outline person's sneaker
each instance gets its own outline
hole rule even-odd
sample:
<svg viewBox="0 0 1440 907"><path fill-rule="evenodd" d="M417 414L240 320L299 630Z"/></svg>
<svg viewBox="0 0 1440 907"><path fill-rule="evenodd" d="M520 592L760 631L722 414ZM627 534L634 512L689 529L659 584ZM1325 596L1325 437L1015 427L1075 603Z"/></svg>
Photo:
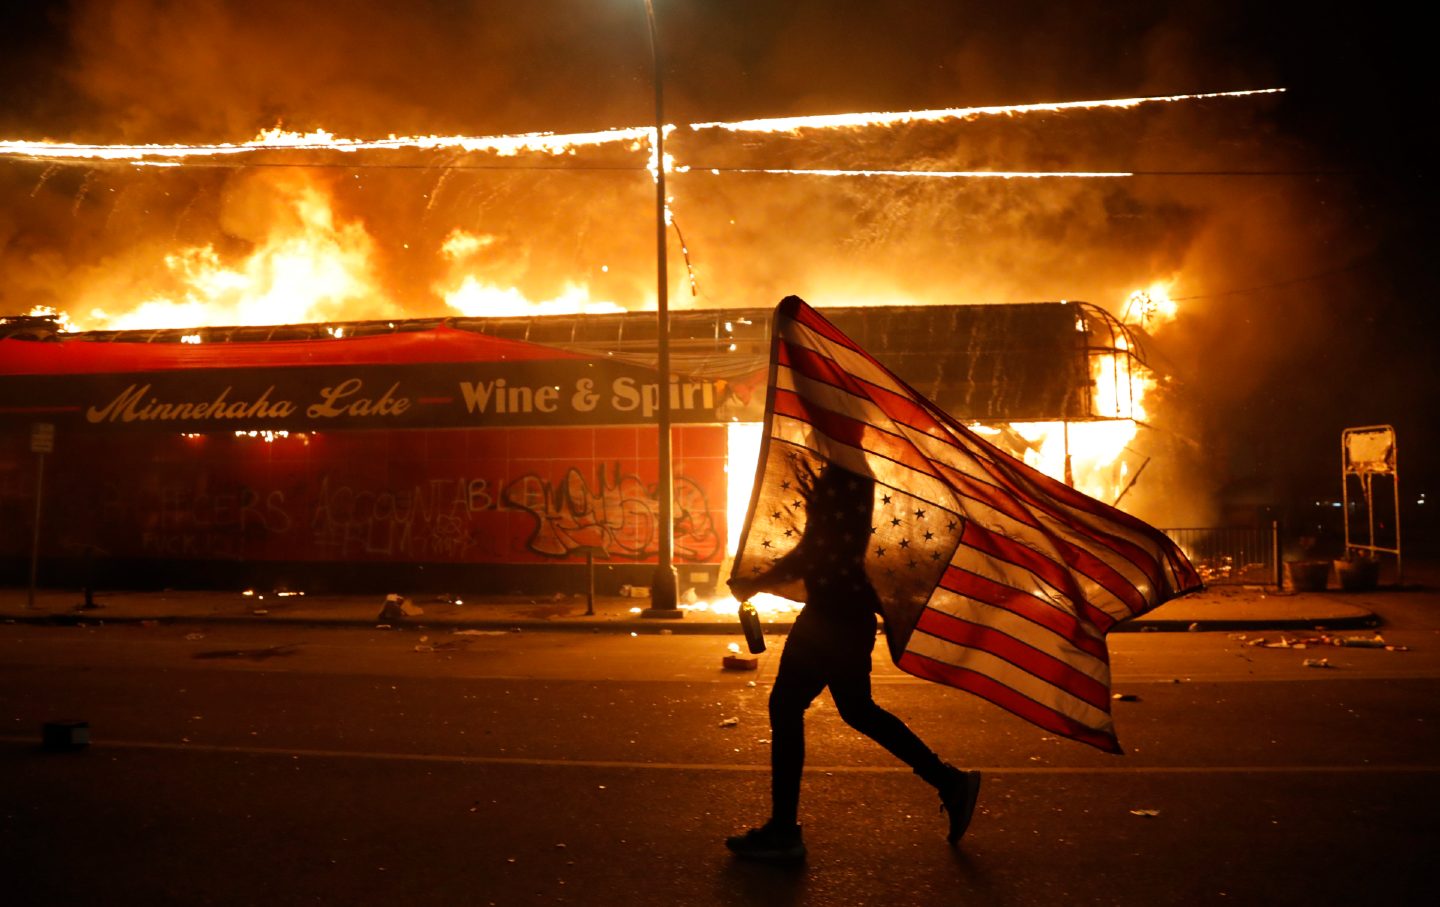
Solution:
<svg viewBox="0 0 1440 907"><path fill-rule="evenodd" d="M759 828L751 829L741 835L730 836L726 840L726 845L738 858L756 861L783 864L792 864L805 860L806 850L799 825L787 827L778 826L771 822Z"/></svg>
<svg viewBox="0 0 1440 907"><path fill-rule="evenodd" d="M951 844L957 843L964 834L970 823L976 804L981 781L981 773L977 771L963 771L946 764L945 769L945 778L939 788L942 812L948 813L949 827L947 839Z"/></svg>

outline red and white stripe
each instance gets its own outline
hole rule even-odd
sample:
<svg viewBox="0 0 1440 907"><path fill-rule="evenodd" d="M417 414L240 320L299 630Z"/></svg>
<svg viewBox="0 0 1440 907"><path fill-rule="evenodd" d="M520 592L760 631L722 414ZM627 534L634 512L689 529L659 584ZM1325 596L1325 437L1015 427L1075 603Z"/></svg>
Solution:
<svg viewBox="0 0 1440 907"><path fill-rule="evenodd" d="M789 296L776 310L767 441L804 447L818 456L963 516L963 529L947 570L922 611L896 664L912 674L976 693L1050 731L1118 752L1110 711L1109 665L1103 634L1114 625L1201 585L1197 573L1179 550L1161 531L1034 470L976 436L890 372L803 301Z"/></svg>

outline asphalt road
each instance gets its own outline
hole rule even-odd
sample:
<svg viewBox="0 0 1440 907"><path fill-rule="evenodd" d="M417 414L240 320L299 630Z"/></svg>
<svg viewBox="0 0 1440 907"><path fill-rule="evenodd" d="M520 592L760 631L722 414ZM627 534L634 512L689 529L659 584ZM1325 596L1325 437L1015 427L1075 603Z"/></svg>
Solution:
<svg viewBox="0 0 1440 907"><path fill-rule="evenodd" d="M879 748L842 725L827 698L813 709L802 815L811 859L792 871L733 862L720 841L765 815L767 799L765 701L781 641L753 674L720 671L726 638L183 626L0 627L0 861L7 904L582 904L586 905L1297 904L1434 904L1440 889L1427 867L1440 844L1440 618L1410 612L1391 616L1385 640L1409 651L1351 648L1270 649L1224 633L1114 635L1115 690L1139 698L1115 703L1124 758L1054 738L973 697L903 676L877 658L875 695L951 761L987 772L979 812L960 849L947 847L935 795ZM87 719L94 743L80 753L43 752L37 744L43 720Z"/></svg>

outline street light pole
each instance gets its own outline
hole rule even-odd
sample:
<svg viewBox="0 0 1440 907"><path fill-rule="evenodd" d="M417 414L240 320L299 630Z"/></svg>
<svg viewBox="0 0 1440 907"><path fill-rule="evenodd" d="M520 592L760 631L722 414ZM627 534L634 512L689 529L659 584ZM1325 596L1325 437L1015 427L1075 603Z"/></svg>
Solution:
<svg viewBox="0 0 1440 907"><path fill-rule="evenodd" d="M678 608L678 584L673 562L673 471L671 437L670 368L667 255L667 231L664 148L663 87L657 26L652 0L645 0L650 37L655 103L655 129L654 134L656 201L658 342L657 374L658 388L658 459L659 473L657 495L659 506L658 526L659 540L657 563L652 579L650 607L641 613L643 617L672 619L684 616Z"/></svg>

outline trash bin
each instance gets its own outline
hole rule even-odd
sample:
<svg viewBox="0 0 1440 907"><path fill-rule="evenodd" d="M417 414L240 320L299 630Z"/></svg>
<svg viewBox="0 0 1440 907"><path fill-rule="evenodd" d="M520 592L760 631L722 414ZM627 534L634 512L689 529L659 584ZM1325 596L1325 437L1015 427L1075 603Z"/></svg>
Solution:
<svg viewBox="0 0 1440 907"><path fill-rule="evenodd" d="M1373 590L1378 586L1379 572L1379 561L1373 558L1360 557L1335 560L1334 565L1341 589L1345 591L1360 591Z"/></svg>
<svg viewBox="0 0 1440 907"><path fill-rule="evenodd" d="M1303 592L1323 591L1327 588L1332 561L1287 561L1286 565L1292 591Z"/></svg>

